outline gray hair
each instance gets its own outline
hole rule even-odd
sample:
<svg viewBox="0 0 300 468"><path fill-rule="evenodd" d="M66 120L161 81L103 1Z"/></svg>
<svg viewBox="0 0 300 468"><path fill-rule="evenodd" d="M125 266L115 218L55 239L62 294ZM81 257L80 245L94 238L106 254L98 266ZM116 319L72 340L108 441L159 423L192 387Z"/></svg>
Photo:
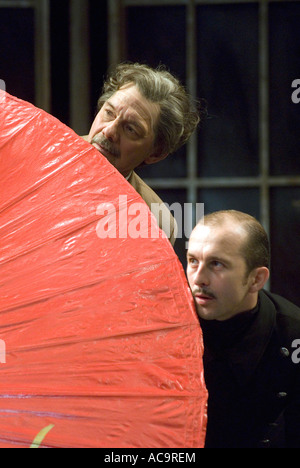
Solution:
<svg viewBox="0 0 300 468"><path fill-rule="evenodd" d="M175 151L188 141L189 138L200 122L200 114L195 103L177 79L162 66L152 70L148 65L124 63L117 66L108 76L104 84L102 94L98 101L98 110L100 110L104 103L117 91L121 88L130 83L135 84L143 96L149 100L160 105L160 114L158 123L155 129L155 147L159 149L163 154L168 154ZM204 108L201 113L205 113Z"/></svg>

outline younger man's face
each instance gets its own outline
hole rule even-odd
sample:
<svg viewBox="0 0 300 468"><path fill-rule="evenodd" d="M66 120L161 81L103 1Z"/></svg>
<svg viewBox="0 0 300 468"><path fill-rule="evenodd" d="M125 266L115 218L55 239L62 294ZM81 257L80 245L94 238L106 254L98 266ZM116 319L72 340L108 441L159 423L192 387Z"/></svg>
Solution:
<svg viewBox="0 0 300 468"><path fill-rule="evenodd" d="M226 320L241 312L249 310L255 307L257 302L257 296L250 291L253 282L254 272L247 274L246 262L241 253L241 248L246 238L246 233L238 224L234 225L228 221L218 226L209 227L199 224L191 234L187 256L187 276L195 302L198 314L202 318L208 320Z"/></svg>

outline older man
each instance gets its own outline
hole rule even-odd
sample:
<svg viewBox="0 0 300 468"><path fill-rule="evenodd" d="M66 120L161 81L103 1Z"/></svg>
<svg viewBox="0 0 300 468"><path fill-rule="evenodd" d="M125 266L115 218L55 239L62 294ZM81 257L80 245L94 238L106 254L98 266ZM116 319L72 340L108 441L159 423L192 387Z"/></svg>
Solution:
<svg viewBox="0 0 300 468"><path fill-rule="evenodd" d="M160 204L161 210L156 209L154 213L161 228L165 230L173 245L176 237L176 222L167 208L151 188L134 172L135 168L145 164L151 164L159 162L176 150L186 142L199 123L199 114L190 97L176 78L162 68L153 69L145 65L137 64L121 64L110 74L103 88L103 92L98 102L98 112L92 125L88 136L83 137L103 154L129 182L141 196L151 209L151 204Z"/></svg>
<svg viewBox="0 0 300 468"><path fill-rule="evenodd" d="M300 309L280 296L265 292L263 288L269 277L269 245L267 236L262 226L252 216L236 211L220 211L206 216L200 221L191 234L187 256L187 275L203 331L205 349L204 358L205 379L209 394L206 448L257 448L261 447L284 448L300 448L300 366L297 351L294 347L300 340Z"/></svg>

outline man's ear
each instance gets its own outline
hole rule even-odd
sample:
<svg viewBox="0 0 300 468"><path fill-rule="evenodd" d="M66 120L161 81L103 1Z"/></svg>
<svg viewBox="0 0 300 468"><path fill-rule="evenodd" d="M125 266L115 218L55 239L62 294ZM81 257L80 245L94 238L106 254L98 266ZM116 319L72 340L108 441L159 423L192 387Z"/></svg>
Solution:
<svg viewBox="0 0 300 468"><path fill-rule="evenodd" d="M252 282L250 288L250 292L254 293L260 291L268 281L270 274L269 269L266 267L259 267L255 269L254 269L252 273L251 274L252 278L251 280Z"/></svg>
<svg viewBox="0 0 300 468"><path fill-rule="evenodd" d="M144 164L153 164L163 160L164 159L168 156L168 153L166 154L161 153L159 150L157 150L150 155L144 160Z"/></svg>

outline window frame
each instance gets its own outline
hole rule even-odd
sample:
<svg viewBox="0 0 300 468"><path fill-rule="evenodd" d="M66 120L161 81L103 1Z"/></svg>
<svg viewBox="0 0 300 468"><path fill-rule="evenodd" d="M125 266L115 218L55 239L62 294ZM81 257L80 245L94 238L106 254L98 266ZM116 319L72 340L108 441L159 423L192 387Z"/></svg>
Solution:
<svg viewBox="0 0 300 468"><path fill-rule="evenodd" d="M282 3L286 0L153 0L108 0L108 19L109 23L108 46L109 66L112 66L127 58L124 55L124 44L126 44L126 28L124 27L125 9L135 6L175 6L182 5L186 7L186 64L187 87L190 94L197 99L197 69L196 65L197 43L196 18L196 9L198 5L206 5L254 3L258 4L259 16L259 57L258 61L259 73L258 80L259 86L259 174L255 177L197 177L197 136L193 135L187 145L187 177L162 179L158 178L148 178L144 181L154 189L185 189L187 194L187 202L196 205L197 201L197 190L207 188L227 188L254 187L259 190L260 198L260 221L270 237L271 214L270 209L270 192L273 187L300 186L300 175L290 176L272 176L270 172L269 127L269 7L270 3Z"/></svg>

